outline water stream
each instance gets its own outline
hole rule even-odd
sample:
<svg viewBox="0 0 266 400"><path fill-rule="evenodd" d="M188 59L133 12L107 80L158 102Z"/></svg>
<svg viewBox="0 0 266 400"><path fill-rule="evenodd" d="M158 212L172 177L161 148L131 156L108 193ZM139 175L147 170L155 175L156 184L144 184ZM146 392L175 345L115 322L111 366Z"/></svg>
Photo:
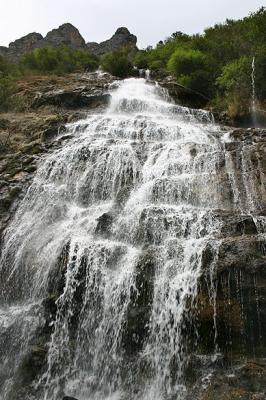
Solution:
<svg viewBox="0 0 266 400"><path fill-rule="evenodd" d="M161 88L142 79L129 79L117 84L118 88L113 91L110 106L105 113L89 115L86 120L70 125L68 132L74 135L63 147L53 152L41 162L33 182L5 234L1 260L0 357L0 393L3 400L13 400L21 364L30 348L38 346L45 349L45 362L40 368L40 372L30 384L32 395L24 398L53 400L62 399L64 394L75 396L80 400L125 399L140 400L184 399L186 394L184 372L189 360L190 335L187 326L193 323L199 279L202 274L202 257L207 245L218 252L221 233L221 214L242 208L246 212L250 207L238 192L232 164L224 146L224 132L213 123L211 115L203 111L195 111L175 105ZM55 299L54 311L49 311L50 325L46 326L48 299ZM215 302L215 284L210 285L211 299ZM215 265L209 273L215 274Z"/></svg>
<svg viewBox="0 0 266 400"><path fill-rule="evenodd" d="M257 127L257 119L256 100L256 85L255 81L256 77L256 59L257 58L253 57L252 62L252 71L251 75L252 91L252 99L251 104L252 118L253 126L256 127Z"/></svg>

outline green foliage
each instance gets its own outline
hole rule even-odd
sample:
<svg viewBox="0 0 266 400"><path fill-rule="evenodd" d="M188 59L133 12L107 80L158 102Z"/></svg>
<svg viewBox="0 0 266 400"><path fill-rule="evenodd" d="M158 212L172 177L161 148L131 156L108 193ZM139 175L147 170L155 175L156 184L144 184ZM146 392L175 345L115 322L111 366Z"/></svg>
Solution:
<svg viewBox="0 0 266 400"><path fill-rule="evenodd" d="M256 56L256 85L258 99L263 102L266 98L266 8L263 7L256 12L240 20L227 20L224 24L219 24L205 30L203 34L189 36L177 31L164 41L159 42L155 48L148 48L136 54L134 62L139 68L148 68L156 72L160 75L164 75L170 72L180 84L195 90L212 99L212 103L221 104L225 107L230 108L248 109L251 86L251 59Z"/></svg>
<svg viewBox="0 0 266 400"><path fill-rule="evenodd" d="M104 69L113 75L123 78L134 74L133 65L141 69L150 69L160 77L170 74L182 85L197 91L211 99L210 104L225 108L232 114L239 112L247 112L250 105L251 83L251 67L252 57L256 58L256 92L258 101L265 102L266 96L266 8L263 7L256 12L243 19L235 21L229 20L222 24L206 29L202 35L187 35L181 32L175 32L167 39L158 43L154 48L149 47L134 54L128 49L118 50L103 56L100 63ZM63 46L37 49L23 57L18 64L11 64L0 57L0 110L6 110L12 108L23 109L24 105L20 103L21 99L16 94L16 80L21 76L31 73L46 73L61 74L77 71L94 70L98 67L100 61L85 50L75 50Z"/></svg>
<svg viewBox="0 0 266 400"><path fill-rule="evenodd" d="M10 108L11 102L11 97L14 92L14 86L12 81L9 77L5 76L3 78L3 75L0 79L0 110L1 112L6 111Z"/></svg>
<svg viewBox="0 0 266 400"><path fill-rule="evenodd" d="M177 48L168 61L167 68L169 72L176 77L178 82L182 85L196 91L201 93L206 96L210 95L209 94L209 89L211 84L211 80L210 75L207 69L206 56L200 51L191 49Z"/></svg>
<svg viewBox="0 0 266 400"><path fill-rule="evenodd" d="M147 52L143 50L137 52L134 58L134 65L139 69L147 69L149 65L148 66L148 61Z"/></svg>
<svg viewBox="0 0 266 400"><path fill-rule="evenodd" d="M54 73L59 74L68 73L81 70L89 70L91 71L96 70L99 64L96 58L84 50L76 50L63 46L58 47L52 47L38 48L23 56L19 63L20 68L23 72L28 71L47 73Z"/></svg>
<svg viewBox="0 0 266 400"><path fill-rule="evenodd" d="M115 76L122 78L124 78L130 75L133 67L131 62L129 58L129 51L126 49L121 49L123 50L118 50L104 55L101 60L101 65L104 70Z"/></svg>
<svg viewBox="0 0 266 400"><path fill-rule="evenodd" d="M174 75L178 78L183 75L189 75L195 73L197 70L204 69L205 65L205 57L203 53L198 50L179 48L177 48L170 58L167 65L168 70Z"/></svg>
<svg viewBox="0 0 266 400"><path fill-rule="evenodd" d="M221 75L217 78L216 82L218 87L223 93L230 92L238 91L246 87L250 90L251 63L253 61L247 57L242 57L237 60L226 65L223 69Z"/></svg>
<svg viewBox="0 0 266 400"><path fill-rule="evenodd" d="M7 76L9 73L11 66L5 58L0 56L0 78L4 76Z"/></svg>
<svg viewBox="0 0 266 400"><path fill-rule="evenodd" d="M258 99L262 101L266 99L266 41L265 44L265 48L262 48L260 52L257 55L255 59L256 73L255 78L256 90L256 94L258 98Z"/></svg>
<svg viewBox="0 0 266 400"><path fill-rule="evenodd" d="M216 84L218 91L216 100L218 104L222 105L228 109L231 115L239 115L248 113L250 105L251 89L251 67L252 59L245 56L237 60L227 64L222 70L221 75L216 79Z"/></svg>
<svg viewBox="0 0 266 400"><path fill-rule="evenodd" d="M0 112L15 111L20 112L25 110L27 106L24 99L15 92L17 92L17 88L16 81L13 77L8 76L0 77Z"/></svg>
<svg viewBox="0 0 266 400"><path fill-rule="evenodd" d="M16 72L16 67L12 64L2 57L0 57L0 112L8 111L16 108L17 97L15 96L16 88L15 76Z"/></svg>

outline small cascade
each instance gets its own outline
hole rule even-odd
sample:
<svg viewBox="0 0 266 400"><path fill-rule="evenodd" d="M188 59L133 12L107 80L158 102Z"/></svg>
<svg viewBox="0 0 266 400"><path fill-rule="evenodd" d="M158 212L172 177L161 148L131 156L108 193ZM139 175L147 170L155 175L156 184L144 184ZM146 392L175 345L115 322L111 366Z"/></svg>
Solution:
<svg viewBox="0 0 266 400"><path fill-rule="evenodd" d="M139 75L141 78L145 78L148 82L150 80L151 72L149 69L139 69Z"/></svg>
<svg viewBox="0 0 266 400"><path fill-rule="evenodd" d="M21 384L22 397L37 400L61 400L65 394L83 400L157 400L186 399L188 388L186 377L192 354L200 352L199 303L208 300L213 311L210 355L220 352L218 312L221 308L221 299L217 296L221 285L217 280L217 273L223 273L224 291L234 293L225 270L228 254L232 248L232 271L247 247L237 242L238 231L246 244L251 231L254 239L256 232L255 219L260 222L259 244L265 240L260 209L262 188L257 189L258 172L252 170L254 157L247 149L232 148L233 143L224 140L225 132L214 123L209 113L176 105L159 85L152 85L144 79L131 79L116 83L107 112L90 114L86 120L68 125L72 138L41 161L33 182L5 233L1 256L0 327L0 397L4 400L13 400ZM21 371L25 371L25 364L30 369L31 383L23 381ZM206 298L202 298L202 288L207 280ZM237 288L241 302L243 298L242 288ZM256 304L259 309L259 297L256 291Z"/></svg>
<svg viewBox="0 0 266 400"><path fill-rule="evenodd" d="M256 61L255 57L253 57L252 62L251 82L252 84L252 95L251 106L252 118L253 126L256 127L257 125L257 119L256 100L256 85L255 81L256 77Z"/></svg>
<svg viewBox="0 0 266 400"><path fill-rule="evenodd" d="M148 82L150 80L151 72L149 69L146 69L145 73L145 77Z"/></svg>

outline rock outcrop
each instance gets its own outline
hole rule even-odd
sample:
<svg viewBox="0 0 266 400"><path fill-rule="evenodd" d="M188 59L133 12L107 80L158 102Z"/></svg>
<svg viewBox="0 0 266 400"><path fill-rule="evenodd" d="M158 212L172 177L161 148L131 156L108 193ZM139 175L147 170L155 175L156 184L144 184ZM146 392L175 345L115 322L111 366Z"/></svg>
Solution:
<svg viewBox="0 0 266 400"><path fill-rule="evenodd" d="M58 47L56 46L64 45L76 49L86 49L85 41L77 29L73 25L69 23L65 23L58 28L54 29L47 33L45 37L38 33L31 33L11 43L8 48L6 47L0 47L0 55L8 58L11 60L16 60L25 54L37 48L41 48L49 46Z"/></svg>
<svg viewBox="0 0 266 400"><path fill-rule="evenodd" d="M112 51L126 47L136 51L137 37L129 32L129 31L126 27L119 28L111 38L101 43L92 42L86 43L78 29L69 23L65 23L57 28L52 30L44 37L39 33L34 32L20 38L9 44L9 47L0 46L0 56L6 57L12 61L15 61L25 54L37 48L41 48L49 46L57 47L62 45L76 49L82 49L90 51L94 55L99 56Z"/></svg>
<svg viewBox="0 0 266 400"><path fill-rule="evenodd" d="M106 53L112 52L112 51L121 49L122 48L129 48L133 50L137 50L136 44L137 42L137 38L135 35L131 34L127 28L123 27L119 28L118 28L114 35L110 39L100 43L99 44L94 42L90 43L91 42L87 43L87 47L90 51L92 53L96 55L96 56L100 56Z"/></svg>
<svg viewBox="0 0 266 400"><path fill-rule="evenodd" d="M37 47L40 47L43 42L44 39L42 35L38 33L31 33L9 44L8 56L13 58L17 58L30 51Z"/></svg>
<svg viewBox="0 0 266 400"><path fill-rule="evenodd" d="M84 39L79 32L79 30L69 23L65 23L58 28L51 31L47 34L44 40L47 44L54 46L66 45L66 46L74 48L81 48L85 47L85 41Z"/></svg>
<svg viewBox="0 0 266 400"><path fill-rule="evenodd" d="M177 83L176 79L170 76L164 77L160 77L155 76L156 80L158 81L161 86L165 88L173 99L178 103L188 107L197 108L204 108L209 101L207 97L200 93L191 89L185 87Z"/></svg>

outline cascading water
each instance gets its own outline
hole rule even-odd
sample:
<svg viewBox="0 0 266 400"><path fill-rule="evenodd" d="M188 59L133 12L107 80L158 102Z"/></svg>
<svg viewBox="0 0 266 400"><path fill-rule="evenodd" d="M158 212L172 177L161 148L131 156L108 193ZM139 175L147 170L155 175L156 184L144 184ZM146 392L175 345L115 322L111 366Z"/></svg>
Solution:
<svg viewBox="0 0 266 400"><path fill-rule="evenodd" d="M256 66L255 61L256 61L255 57L253 57L252 62L252 71L251 75L252 91L252 97L251 106L252 116L253 126L256 127L257 125L257 119L256 100L256 85L255 81L256 75Z"/></svg>
<svg viewBox="0 0 266 400"><path fill-rule="evenodd" d="M239 206L235 190L236 185L222 139L225 134L212 121L208 113L203 111L197 112L175 105L158 85L149 84L143 79L128 79L118 84L106 113L91 115L84 121L72 125L68 128L74 136L64 147L55 151L40 163L36 176L5 235L1 259L0 356L2 366L0 372L1 398L7 400L15 398L16 388L30 347L41 346L45 349L39 375L34 376L28 390L33 395L29 399L57 400L68 394L83 400L122 399L183 399L186 395L184 375L189 358L189 349L198 291L198 284L202 271L202 258L207 245L218 250L221 233L221 218L217 210L227 212ZM52 311L46 307L51 302ZM209 288L214 293L214 284Z"/></svg>

